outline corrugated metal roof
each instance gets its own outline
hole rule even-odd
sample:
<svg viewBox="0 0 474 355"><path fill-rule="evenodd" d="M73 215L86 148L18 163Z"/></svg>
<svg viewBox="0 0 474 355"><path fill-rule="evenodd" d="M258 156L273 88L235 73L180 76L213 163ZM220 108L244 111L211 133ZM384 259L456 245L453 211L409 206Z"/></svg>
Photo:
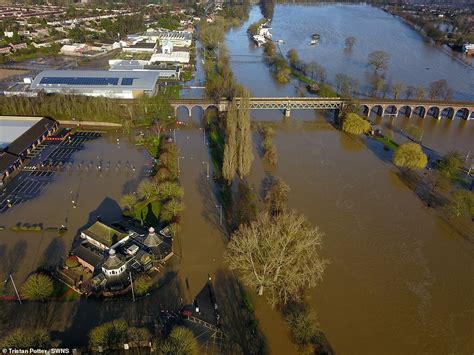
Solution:
<svg viewBox="0 0 474 355"><path fill-rule="evenodd" d="M36 76L31 85L31 90L54 89L84 90L103 89L116 91L127 90L138 90L153 91L156 85L158 78L158 74L153 72L121 71L91 70L48 70L42 72Z"/></svg>

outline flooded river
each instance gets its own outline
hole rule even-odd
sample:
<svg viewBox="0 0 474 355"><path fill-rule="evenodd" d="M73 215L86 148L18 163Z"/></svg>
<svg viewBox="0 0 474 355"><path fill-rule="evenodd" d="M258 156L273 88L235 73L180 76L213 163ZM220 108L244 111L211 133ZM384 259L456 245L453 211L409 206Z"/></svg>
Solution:
<svg viewBox="0 0 474 355"><path fill-rule="evenodd" d="M472 235L467 236L450 227L422 202L400 179L390 162L390 156L377 144L368 144L341 133L328 125L321 113L292 111L291 122L280 126L275 141L279 156L277 169L272 173L283 178L291 186L290 205L305 214L326 233L324 253L331 261L322 284L311 293L312 304L319 314L321 325L336 352L344 354L444 354L449 353L470 354L474 348L474 285L472 277L474 270ZM424 42L421 36L398 19L375 8L365 5L304 5L276 5L272 24L274 40L284 39L283 52L295 47L304 61L315 60L327 68L329 81L333 82L336 73L343 72L359 79L366 88L371 74L366 64L368 52L385 49L392 57L386 79L390 82L403 82L409 85L426 85L434 80L447 79L457 99L474 99L474 71L453 59L437 48ZM231 57L232 68L239 82L251 90L254 96L292 96L297 94L297 82L284 85L276 84L262 57L262 50L249 41L245 29L261 17L260 10L254 6L247 21L243 26L228 33L226 41ZM387 132L394 128L403 129L412 123L424 128L424 144L444 153L455 148L465 154L474 148L474 122L409 118L370 117ZM275 314L262 305L259 315L273 354L291 353L282 340L282 332ZM260 160L256 158L250 179L258 189L266 170ZM282 113L274 111L256 111L251 113L254 120L282 121ZM344 38L354 35L358 38L352 54L344 51ZM321 44L315 47L308 46L311 33L321 33ZM401 138L393 133L396 140Z"/></svg>
<svg viewBox="0 0 474 355"><path fill-rule="evenodd" d="M293 111L290 121L282 122L282 113L275 111L255 112L251 113L254 120L270 120L277 124L275 143L278 153L278 166L270 172L258 156L255 136L255 159L249 180L257 192L267 172L282 178L291 186L290 206L303 213L325 233L324 256L331 261L322 283L309 293L309 300L319 316L320 325L337 354L471 354L474 350L474 236L455 230L430 209L401 181L386 152L377 144L345 135L331 126L322 112ZM331 82L336 72L345 70L363 81L367 74L366 59L368 52L381 48L388 51L392 58L388 75L393 81L404 80L408 84L419 85L448 76L457 98L474 99L473 73L438 49L424 43L419 35L397 19L367 5L327 5L317 6L277 5L272 26L275 39L285 39L287 48L296 47L305 60L316 60L326 66ZM44 322L54 330L67 331L58 336L68 345L78 345L87 340L87 329L103 321L120 316L133 321L154 313L163 302L183 298L188 302L200 290L209 275L214 276L223 267L222 260L226 239L219 222L219 204L214 192L215 186L206 178L206 164L209 158L202 129L184 128L175 132L180 151L180 181L185 191L182 228L175 246L177 268L170 267L169 272L178 276L167 295L153 295L145 301L132 304L129 299L103 303L90 300L41 306L31 304L24 308L10 304L0 310L1 324L24 325L31 311L44 312ZM0 224L9 226L19 222L41 222L55 226L66 221L71 231L60 241L53 235L15 235L5 231L0 233L6 256L15 244L24 240L28 244L17 264L17 278L23 278L49 256L55 242L67 251L77 230L100 215L105 218L118 218L121 212L117 202L121 194L132 190L142 176L124 171L104 178L64 173L36 199L0 216ZM247 26L261 17L259 8L253 7L247 22L240 28L231 30L226 37L233 70L238 80L257 96L294 96L297 92L295 81L285 86L276 84L263 61L261 49L255 48L246 35ZM412 123L424 126L424 143L443 152L454 149L466 152L474 148L474 122L424 119L372 118L384 128L403 128ZM267 306L264 299L253 295L259 324L266 336L272 354L297 354L281 316ZM133 160L138 172L149 162L144 150L119 148L113 135L108 135L77 155L78 160L95 161L98 155L115 163ZM344 38L356 34L357 42L352 55L343 52ZM307 47L310 33L322 33L322 44L314 48ZM80 195L78 209L72 210L67 201L71 190ZM192 85L198 86L203 79L201 66ZM185 121L189 118L181 110L178 119ZM189 89L183 95L195 96L195 89ZM200 120L198 110L193 110L193 120Z"/></svg>

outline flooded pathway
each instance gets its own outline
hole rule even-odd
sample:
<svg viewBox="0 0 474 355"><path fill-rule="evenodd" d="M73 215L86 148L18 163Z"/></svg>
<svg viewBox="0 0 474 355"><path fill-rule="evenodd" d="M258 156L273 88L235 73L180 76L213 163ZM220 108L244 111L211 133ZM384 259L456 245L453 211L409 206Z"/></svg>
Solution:
<svg viewBox="0 0 474 355"><path fill-rule="evenodd" d="M208 148L204 143L203 130L196 128L185 128L176 131L176 139L180 152L180 171L180 183L184 190L184 203L185 209L182 216L182 228L174 248L176 253L181 257L179 274L189 301L201 290L210 275L214 278L218 269L222 268L222 256L225 249L225 235L220 227L219 213L214 196L212 178L207 179L207 168L205 163L209 162Z"/></svg>

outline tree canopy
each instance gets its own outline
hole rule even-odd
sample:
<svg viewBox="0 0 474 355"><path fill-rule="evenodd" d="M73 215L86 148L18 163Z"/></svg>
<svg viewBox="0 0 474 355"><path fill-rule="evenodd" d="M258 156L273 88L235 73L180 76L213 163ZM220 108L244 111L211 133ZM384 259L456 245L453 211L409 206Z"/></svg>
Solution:
<svg viewBox="0 0 474 355"><path fill-rule="evenodd" d="M37 301L43 301L50 297L53 292L53 283L50 277L46 275L42 274L32 274L26 281L22 286L21 290L21 294L23 298L30 300Z"/></svg>
<svg viewBox="0 0 474 355"><path fill-rule="evenodd" d="M410 142L401 145L395 152L393 156L393 163L400 168L404 168L412 170L420 170L425 168L428 162L427 157L423 151L420 145L415 143Z"/></svg>
<svg viewBox="0 0 474 355"><path fill-rule="evenodd" d="M352 50L353 47L356 42L356 37L352 36L345 38L345 45L347 50Z"/></svg>
<svg viewBox="0 0 474 355"><path fill-rule="evenodd" d="M373 51L375 52L371 52L368 56L368 64L373 67L376 72L381 69L384 70L388 68L388 65L390 58L389 54L384 51Z"/></svg>
<svg viewBox="0 0 474 355"><path fill-rule="evenodd" d="M0 348L16 348L21 349L38 348L43 349L51 347L51 340L48 331L44 329L35 329L17 328L10 332L4 337L0 341Z"/></svg>
<svg viewBox="0 0 474 355"><path fill-rule="evenodd" d="M199 346L192 332L186 328L182 327L175 327L171 332L167 339L159 345L159 352L163 354L170 355L195 355L199 354Z"/></svg>
<svg viewBox="0 0 474 355"><path fill-rule="evenodd" d="M474 193L466 190L457 190L453 195L451 200L447 206L448 209L454 216L459 217L463 215L467 215L471 218L474 214Z"/></svg>
<svg viewBox="0 0 474 355"><path fill-rule="evenodd" d="M256 220L248 224L242 225L233 235L224 257L230 269L238 271L243 282L248 286L256 289L260 296L266 292L269 303L273 306L286 303L292 300L300 300L305 289L313 287L321 280L327 262L319 254L322 244L322 233L316 228L310 225L305 217L293 211L285 211L274 217L266 212L259 214Z"/></svg>
<svg viewBox="0 0 474 355"><path fill-rule="evenodd" d="M451 152L447 154L443 157L443 159L438 163L438 168L442 174L449 178L453 177L457 174L463 163L461 156L458 152Z"/></svg>
<svg viewBox="0 0 474 355"><path fill-rule="evenodd" d="M358 135L361 134L368 132L370 129L370 123L366 120L357 114L352 112L346 115L343 120L342 129L345 132Z"/></svg>
<svg viewBox="0 0 474 355"><path fill-rule="evenodd" d="M252 147L251 127L250 122L249 95L248 91L244 90L241 100L239 109L232 103L227 115L226 120L226 140L224 148L224 154L222 171L225 178L230 184L237 172L241 179L249 174L254 157Z"/></svg>
<svg viewBox="0 0 474 355"><path fill-rule="evenodd" d="M92 329L89 334L89 343L92 349L96 349L102 346L102 349L123 348L123 344L126 342L130 342L134 346L138 346L140 342L149 340L152 337L146 328L138 328L130 327L125 320L118 319L100 325Z"/></svg>

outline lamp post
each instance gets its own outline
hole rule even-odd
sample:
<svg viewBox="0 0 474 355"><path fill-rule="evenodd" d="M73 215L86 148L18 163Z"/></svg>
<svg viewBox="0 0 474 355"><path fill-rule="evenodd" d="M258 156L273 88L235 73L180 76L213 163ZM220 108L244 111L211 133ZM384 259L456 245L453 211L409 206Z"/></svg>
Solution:
<svg viewBox="0 0 474 355"><path fill-rule="evenodd" d="M216 204L216 206L215 204L216 208L218 208L220 215L220 224L222 227L222 220L223 216L222 205L220 205Z"/></svg>
<svg viewBox="0 0 474 355"><path fill-rule="evenodd" d="M178 156L177 158L177 162L178 176L180 175L180 159L182 159L185 157L183 156Z"/></svg>
<svg viewBox="0 0 474 355"><path fill-rule="evenodd" d="M206 145L207 145L206 139L205 128L204 130L201 126L201 128L199 128L203 133L203 144Z"/></svg>
<svg viewBox="0 0 474 355"><path fill-rule="evenodd" d="M210 169L209 164L208 162L204 162L203 160L202 164L205 164L207 169L207 173L206 176L208 180L210 176Z"/></svg>
<svg viewBox="0 0 474 355"><path fill-rule="evenodd" d="M133 273L129 272L129 276L131 284L132 292L132 297L134 303L135 301L135 299L134 288L132 274Z"/></svg>
<svg viewBox="0 0 474 355"><path fill-rule="evenodd" d="M16 295L20 304L22 303L15 283L13 279L12 274L9 274L9 277L12 282Z"/></svg>

